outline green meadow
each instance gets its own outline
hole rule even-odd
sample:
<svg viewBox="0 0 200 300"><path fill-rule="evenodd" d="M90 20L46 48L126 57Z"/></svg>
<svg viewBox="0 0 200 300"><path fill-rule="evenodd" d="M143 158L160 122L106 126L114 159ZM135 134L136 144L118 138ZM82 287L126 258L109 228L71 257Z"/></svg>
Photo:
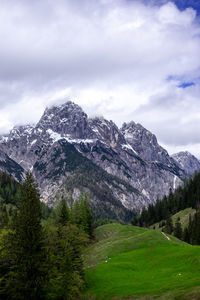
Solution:
<svg viewBox="0 0 200 300"><path fill-rule="evenodd" d="M98 227L95 232L96 240L93 244L88 247L84 255L85 267L86 286L84 294L84 299L146 299L200 299L200 247L187 244L169 235L165 235L159 231L124 225L114 223Z"/></svg>

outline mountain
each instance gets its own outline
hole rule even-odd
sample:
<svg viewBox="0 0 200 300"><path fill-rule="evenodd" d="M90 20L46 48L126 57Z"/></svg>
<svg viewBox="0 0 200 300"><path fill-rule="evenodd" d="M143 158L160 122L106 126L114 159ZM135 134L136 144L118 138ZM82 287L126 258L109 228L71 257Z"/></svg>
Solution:
<svg viewBox="0 0 200 300"><path fill-rule="evenodd" d="M143 126L132 121L132 122L128 123L124 123L121 129L122 132L127 142L131 145L141 158L148 162L161 163L165 165L168 165L175 166L175 163L172 158L168 155L167 151L158 144L156 136L146 129Z"/></svg>
<svg viewBox="0 0 200 300"><path fill-rule="evenodd" d="M0 150L0 171L5 171L13 176L16 180L21 181L23 180L24 176L24 169L17 163L13 160L4 152Z"/></svg>
<svg viewBox="0 0 200 300"><path fill-rule="evenodd" d="M63 105L47 108L39 121L36 125L30 125L14 127L7 136L2 136L0 140L0 149L11 159L21 166L22 170L30 170L35 175L44 201L50 205L54 204L57 198L64 196L69 199L71 195L76 199L82 191L90 193L93 209L97 217L102 216L107 217L111 216L122 220L128 218L129 210L141 210L142 207L154 202L169 192L170 187L173 191L189 173L159 145L155 136L139 124L132 122L123 125L120 130L113 121L109 121L101 117L89 118L82 108L70 101Z"/></svg>
<svg viewBox="0 0 200 300"><path fill-rule="evenodd" d="M172 156L177 163L181 168L185 170L185 173L189 176L191 176L195 171L199 171L200 169L200 161L193 155L189 152L187 151L183 151L172 155Z"/></svg>

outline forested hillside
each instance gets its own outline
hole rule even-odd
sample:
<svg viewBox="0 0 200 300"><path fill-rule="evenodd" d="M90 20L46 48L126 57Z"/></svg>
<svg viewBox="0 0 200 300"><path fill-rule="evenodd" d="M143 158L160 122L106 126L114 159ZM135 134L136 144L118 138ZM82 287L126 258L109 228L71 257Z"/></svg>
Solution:
<svg viewBox="0 0 200 300"><path fill-rule="evenodd" d="M21 186L12 176L5 172L0 172L0 229L4 228L6 226L10 223L12 218L15 214L17 207L18 209L20 199L21 191Z"/></svg>
<svg viewBox="0 0 200 300"><path fill-rule="evenodd" d="M20 195L20 185L12 176L5 172L1 172L0 170L0 195L1 203L6 204L12 204L17 206L19 201Z"/></svg>
<svg viewBox="0 0 200 300"><path fill-rule="evenodd" d="M159 226L164 228L162 230L170 234L174 233L173 234L177 237L184 240L189 243L199 245L200 243L200 173L196 172L193 176L185 180L183 185L178 187L174 192L170 191L169 195L164 197L162 200L157 200L156 205L150 204L147 209L143 209L141 214L132 220L132 225L138 225L142 227L147 227L153 224L160 222ZM181 227L180 219L178 216L174 226L172 220L172 216L178 212L187 208L191 208L195 209L196 213L190 215L188 225L184 228Z"/></svg>

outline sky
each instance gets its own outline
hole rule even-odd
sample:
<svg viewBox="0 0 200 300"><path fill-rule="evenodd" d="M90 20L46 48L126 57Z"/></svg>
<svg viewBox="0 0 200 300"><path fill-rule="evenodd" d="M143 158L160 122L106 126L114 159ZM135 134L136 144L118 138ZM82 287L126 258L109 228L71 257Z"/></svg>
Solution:
<svg viewBox="0 0 200 300"><path fill-rule="evenodd" d="M37 122L44 111L45 107L63 103L70 100L80 105L89 116L103 116L114 121L119 127L125 122L134 121L141 124L156 135L160 144L166 148L170 154L184 150L189 151L200 159L200 0L178 0L174 1L160 0L57 0L36 0L32 1L22 0L0 0L0 134L7 133L14 125L18 125Z"/></svg>

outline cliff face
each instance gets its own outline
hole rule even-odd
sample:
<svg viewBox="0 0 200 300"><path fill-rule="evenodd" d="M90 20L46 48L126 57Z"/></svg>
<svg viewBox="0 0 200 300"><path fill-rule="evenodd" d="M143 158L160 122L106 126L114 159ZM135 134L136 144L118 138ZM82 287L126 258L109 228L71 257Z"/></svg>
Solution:
<svg viewBox="0 0 200 300"><path fill-rule="evenodd" d="M195 171L199 171L200 169L200 161L193 155L187 151L177 153L172 155L172 156L178 165L183 169L184 169L187 176L191 176Z"/></svg>
<svg viewBox="0 0 200 300"><path fill-rule="evenodd" d="M0 169L1 171L5 171L13 176L16 180L21 181L23 180L25 174L24 173L24 169L17 163L12 159L4 152L1 149L0 152Z"/></svg>

